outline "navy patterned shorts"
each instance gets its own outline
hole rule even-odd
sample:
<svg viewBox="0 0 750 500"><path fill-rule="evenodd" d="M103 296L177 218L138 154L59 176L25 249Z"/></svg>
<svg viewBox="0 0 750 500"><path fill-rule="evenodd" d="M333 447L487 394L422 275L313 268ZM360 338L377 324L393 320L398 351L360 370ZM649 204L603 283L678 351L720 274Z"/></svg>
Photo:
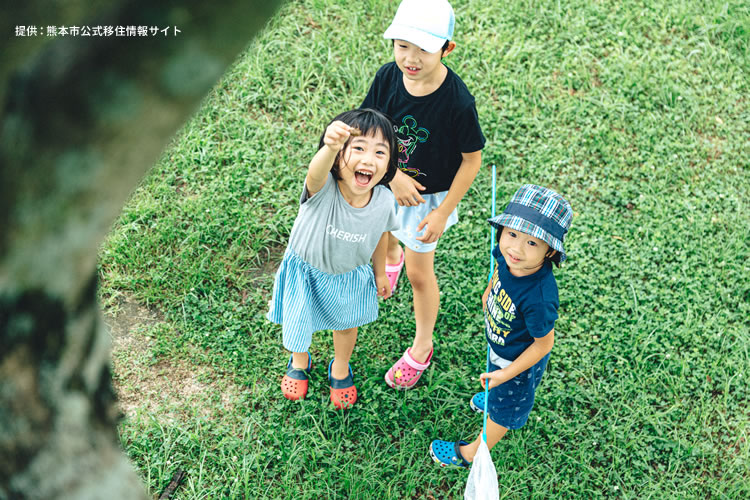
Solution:
<svg viewBox="0 0 750 500"><path fill-rule="evenodd" d="M533 366L510 380L490 390L488 403L489 417L493 422L511 430L518 429L525 425L534 403L535 392L540 383L550 355L549 353ZM498 366L492 365L492 371L500 369Z"/></svg>

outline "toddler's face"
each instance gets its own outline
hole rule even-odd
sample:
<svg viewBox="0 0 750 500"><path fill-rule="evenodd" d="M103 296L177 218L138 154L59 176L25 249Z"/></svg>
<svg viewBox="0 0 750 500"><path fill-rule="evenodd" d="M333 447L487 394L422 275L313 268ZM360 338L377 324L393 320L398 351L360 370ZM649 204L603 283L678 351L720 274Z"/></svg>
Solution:
<svg viewBox="0 0 750 500"><path fill-rule="evenodd" d="M364 193L375 187L383 178L386 174L390 157L390 150L387 142L379 131L372 135L361 135L352 138L341 154L339 173L344 184L356 194Z"/></svg>
<svg viewBox="0 0 750 500"><path fill-rule="evenodd" d="M499 248L512 275L519 277L530 275L542 268L545 257L550 250L549 245L545 242L526 233L506 227L504 227L502 231L499 243Z"/></svg>

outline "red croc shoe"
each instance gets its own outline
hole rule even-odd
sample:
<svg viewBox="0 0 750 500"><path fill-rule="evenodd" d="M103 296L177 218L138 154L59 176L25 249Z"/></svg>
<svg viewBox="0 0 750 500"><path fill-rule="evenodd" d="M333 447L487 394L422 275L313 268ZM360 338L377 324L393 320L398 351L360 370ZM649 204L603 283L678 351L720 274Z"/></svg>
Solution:
<svg viewBox="0 0 750 500"><path fill-rule="evenodd" d="M341 380L332 378L331 373L331 368L334 360L330 361L328 369L328 376L330 388L330 399L336 408L337 409L349 409L357 401L357 389L353 382L353 376L351 366L348 367L349 371L347 377Z"/></svg>
<svg viewBox="0 0 750 500"><path fill-rule="evenodd" d="M284 397L290 400L297 400L306 398L308 390L308 376L311 370L311 357L308 352L308 365L307 369L297 369L292 367L292 356L290 356L286 373L281 382L281 389Z"/></svg>

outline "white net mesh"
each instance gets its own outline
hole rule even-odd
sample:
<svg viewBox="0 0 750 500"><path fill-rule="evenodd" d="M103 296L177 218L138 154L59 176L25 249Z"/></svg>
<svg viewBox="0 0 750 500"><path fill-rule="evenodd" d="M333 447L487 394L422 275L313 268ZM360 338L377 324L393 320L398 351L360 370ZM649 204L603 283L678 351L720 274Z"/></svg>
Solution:
<svg viewBox="0 0 750 500"><path fill-rule="evenodd" d="M499 497L499 490L496 470L494 465L488 448L486 442L482 440L473 461L466 487L464 495L464 500L497 500Z"/></svg>

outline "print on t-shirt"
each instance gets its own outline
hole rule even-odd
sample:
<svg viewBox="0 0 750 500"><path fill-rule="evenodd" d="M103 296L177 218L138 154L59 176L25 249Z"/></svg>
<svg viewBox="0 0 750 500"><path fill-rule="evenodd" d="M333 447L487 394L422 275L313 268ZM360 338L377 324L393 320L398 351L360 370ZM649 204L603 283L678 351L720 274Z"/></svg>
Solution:
<svg viewBox="0 0 750 500"><path fill-rule="evenodd" d="M399 163L398 167L405 173L415 178L419 176L427 176L417 168L408 166L409 159L417 146L417 144L426 142L430 134L428 130L422 127L418 128L416 119L411 115L406 115L402 121L403 125L395 130L398 134L399 152Z"/></svg>
<svg viewBox="0 0 750 500"><path fill-rule="evenodd" d="M516 318L516 306L503 287L496 270L493 276L491 284L491 290L488 298L487 311L485 318L487 329L489 333L488 337L493 342L500 345L505 345L505 338L510 333L511 327L511 322Z"/></svg>

